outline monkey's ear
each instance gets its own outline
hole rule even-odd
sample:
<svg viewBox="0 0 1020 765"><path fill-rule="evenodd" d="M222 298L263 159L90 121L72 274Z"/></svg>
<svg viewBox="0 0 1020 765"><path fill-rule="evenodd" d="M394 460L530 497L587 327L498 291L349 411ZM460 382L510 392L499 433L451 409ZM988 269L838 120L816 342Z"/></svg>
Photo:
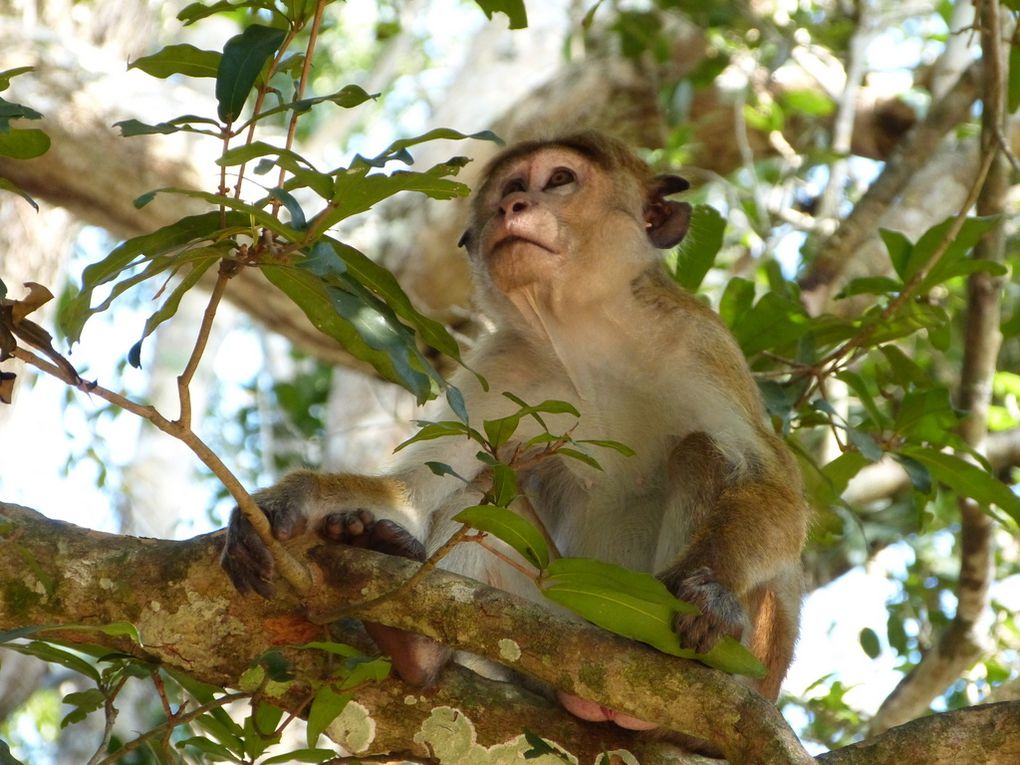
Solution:
<svg viewBox="0 0 1020 765"><path fill-rule="evenodd" d="M692 213L692 208L688 203L671 201L664 198L670 195L690 188L687 179L673 175L660 175L655 177L649 189L648 200L644 213L648 237L655 246L662 249L673 247L680 242L686 233Z"/></svg>

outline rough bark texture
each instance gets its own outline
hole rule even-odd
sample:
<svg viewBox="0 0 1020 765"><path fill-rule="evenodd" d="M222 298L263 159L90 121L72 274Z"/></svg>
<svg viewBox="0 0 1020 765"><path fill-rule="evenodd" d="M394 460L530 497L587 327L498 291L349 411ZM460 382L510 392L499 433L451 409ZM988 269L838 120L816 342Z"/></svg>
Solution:
<svg viewBox="0 0 1020 765"><path fill-rule="evenodd" d="M234 686L251 663L270 648L280 648L293 664L299 680L325 676L327 664L317 653L287 647L326 637L326 628L309 621L302 606L284 591L272 602L237 595L218 566L219 533L176 542L109 535L46 518L24 507L0 503L0 630L42 624L131 622L140 631L142 646L92 631L59 630L48 636L67 643L100 643L217 685ZM628 749L648 763L674 761L675 749L610 726L584 725L545 700L511 685L489 681L452 666L436 688L422 692L394 679L359 691L358 702L375 721L375 734L365 751L427 753L424 743L413 744L416 733L430 727L438 708L460 709L471 723L479 745L503 744L525 729L557 742L589 763L601 751ZM674 684L690 684L683 694L692 699L700 689L727 689L715 700L668 713L706 733L734 735L737 714L750 716L739 737L740 747L759 747L770 740L748 741L746 732L771 723L785 729L786 747L797 743L773 707L716 672L619 641L597 629L581 624L570 625L573 640L583 640L583 648L564 658L565 647L550 639L556 620L539 608L510 604L511 613L531 615L501 638L513 637L527 655L519 666L529 669L538 660L559 680L583 689L576 677L584 656L605 655L622 647L667 663L635 677L637 693L647 695L657 673L680 672ZM468 581L437 572L415 589L370 610L373 618L406 627L408 613L426 611L422 626L477 651L491 635L492 624L462 617L475 599L497 612L507 606L489 589L476 594ZM407 574L407 562L370 553L321 548L317 556L330 576L347 576L344 587L322 586L310 605L313 610L333 609L345 596L365 597L361 584L372 582L373 592L397 585ZM276 702L296 710L308 689L300 682ZM541 635L540 648L559 658L538 657L528 645L528 635ZM598 689L623 694L628 684L620 678ZM798 762L773 754L745 762ZM714 711L728 707L722 722L710 719ZM428 741L433 750L451 744L447 741ZM451 590L465 603L449 604ZM357 632L339 637L359 640Z"/></svg>
<svg viewBox="0 0 1020 765"><path fill-rule="evenodd" d="M221 541L217 533L177 543L104 534L51 520L20 506L0 503L0 630L36 624L132 622L139 630L143 645L85 630L59 630L47 635L66 643L98 642L215 684L234 685L251 662L269 648L279 648L294 665L299 682L276 702L293 710L303 699L306 680L324 675L327 665L319 653L287 647L324 637L325 629L305 617L333 618L345 597L369 598L403 582L412 564L367 552L318 547L312 551L323 578L308 611L284 591L272 602L236 595L216 563ZM374 604L363 613L384 623L416 629L582 694L603 696L607 702L718 742L729 752L732 763L812 763L772 706L721 673L638 646L581 623L564 621L528 603L443 572L435 572L414 587ZM606 726L585 726L538 697L507 684L488 681L451 666L437 687L424 692L391 680L359 690L357 702L331 733L358 751L425 753L477 752L494 762L515 761L521 745L516 732L527 729L556 742L589 763L601 751L627 749L643 763L703 763L702 758L677 754L673 747ZM1020 745L1020 702L1010 702L921 719L864 744L825 755L824 763L1011 763ZM338 639L359 640L358 634L342 630Z"/></svg>

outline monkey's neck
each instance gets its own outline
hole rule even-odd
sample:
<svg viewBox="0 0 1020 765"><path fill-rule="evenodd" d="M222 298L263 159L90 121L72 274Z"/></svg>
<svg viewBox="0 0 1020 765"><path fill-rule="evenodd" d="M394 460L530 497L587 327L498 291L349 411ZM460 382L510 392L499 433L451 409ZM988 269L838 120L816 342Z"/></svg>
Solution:
<svg viewBox="0 0 1020 765"><path fill-rule="evenodd" d="M630 293L617 290L608 294L580 294L579 290L549 289L548 285L529 285L515 290L506 296L510 304L506 309L513 314L509 325L533 347L551 351L569 379L575 394L582 396L587 386L587 378L605 367L605 361L620 358L633 338L636 314L641 308Z"/></svg>

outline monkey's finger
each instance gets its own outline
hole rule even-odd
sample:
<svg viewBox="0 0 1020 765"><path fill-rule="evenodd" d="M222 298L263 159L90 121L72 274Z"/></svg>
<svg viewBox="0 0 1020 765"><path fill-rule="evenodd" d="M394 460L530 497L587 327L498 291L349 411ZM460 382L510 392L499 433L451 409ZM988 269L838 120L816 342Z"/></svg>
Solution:
<svg viewBox="0 0 1020 765"><path fill-rule="evenodd" d="M319 534L328 541L360 547L372 547L368 534L374 523L374 515L366 509L359 508L354 510L329 513L323 519L319 528Z"/></svg>
<svg viewBox="0 0 1020 765"><path fill-rule="evenodd" d="M426 549L422 543L399 524L388 520L382 520L375 523L371 530L372 542L371 549L421 562L426 560Z"/></svg>

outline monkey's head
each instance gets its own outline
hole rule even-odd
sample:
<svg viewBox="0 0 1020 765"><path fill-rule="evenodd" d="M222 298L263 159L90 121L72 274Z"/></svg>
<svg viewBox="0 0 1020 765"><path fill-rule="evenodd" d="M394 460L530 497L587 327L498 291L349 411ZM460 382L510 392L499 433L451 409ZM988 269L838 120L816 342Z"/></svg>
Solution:
<svg viewBox="0 0 1020 765"><path fill-rule="evenodd" d="M675 246L686 233L691 214L690 205L665 198L689 187L685 179L671 175L656 175L620 141L594 132L582 132L550 140L527 141L511 147L494 158L482 173L483 182L472 199L471 221L459 244L466 246L483 288L490 287L506 295L525 287L591 286L593 275L600 274L599 283L619 285L619 278L630 280L656 260L655 249Z"/></svg>

